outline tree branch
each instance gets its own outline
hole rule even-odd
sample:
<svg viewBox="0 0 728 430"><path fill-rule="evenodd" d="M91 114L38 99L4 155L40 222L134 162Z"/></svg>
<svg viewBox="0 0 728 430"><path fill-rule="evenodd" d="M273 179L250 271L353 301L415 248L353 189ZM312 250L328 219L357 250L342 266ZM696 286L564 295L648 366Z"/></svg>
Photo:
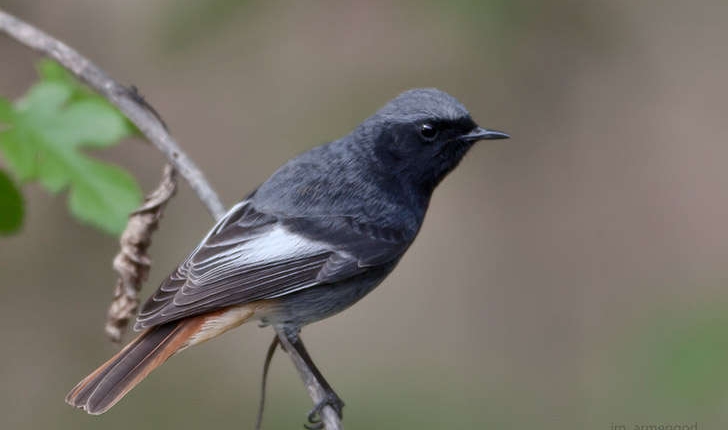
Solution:
<svg viewBox="0 0 728 430"><path fill-rule="evenodd" d="M102 70L70 47L30 25L8 14L0 9L0 30L21 43L57 61L82 81L105 97L123 113L170 162L196 193L202 202L215 219L221 218L226 211L218 196L206 180L203 174L169 134L163 124L146 104L140 101L137 92L122 85L112 79Z"/></svg>
<svg viewBox="0 0 728 430"><path fill-rule="evenodd" d="M319 383L311 370L308 366L305 361L291 344L283 328L276 328L277 335L282 347L288 354L291 360L294 364L309 394L315 405L318 404L326 398L326 391ZM337 412L329 405L325 405L319 414L324 424L326 430L339 430L343 428Z"/></svg>
<svg viewBox="0 0 728 430"><path fill-rule="evenodd" d="M57 61L82 81L105 97L130 119L146 137L168 160L196 193L201 201L216 220L220 219L226 212L218 196L206 180L202 172L180 148L167 131L163 123L154 110L142 99L134 88L127 88L109 77L106 73L76 51L58 40L30 25L8 14L0 8L0 30L19 42ZM291 345L285 335L279 332L278 337L299 373L314 404L319 404L327 395L303 359ZM340 430L342 426L337 414L329 405L321 410L321 416L327 430Z"/></svg>

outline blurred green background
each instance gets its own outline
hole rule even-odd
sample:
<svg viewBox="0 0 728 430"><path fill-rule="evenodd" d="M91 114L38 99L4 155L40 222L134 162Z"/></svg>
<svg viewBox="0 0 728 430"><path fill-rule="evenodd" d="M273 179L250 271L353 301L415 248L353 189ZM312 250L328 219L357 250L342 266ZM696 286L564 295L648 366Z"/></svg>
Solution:
<svg viewBox="0 0 728 430"><path fill-rule="evenodd" d="M700 429L724 428L728 420L728 208L726 159L728 3L719 1L506 1L312 2L208 0L0 0L0 6L69 43L124 83L135 84L164 117L174 135L205 172L228 206L247 193L295 153L343 135L394 95L411 87L436 86L460 98L480 124L509 132L512 140L479 144L438 190L419 238L386 283L348 312L307 328L303 334L315 359L346 402L345 425L348 429L534 428L547 429L609 429L615 425L697 423ZM24 186L28 214L21 234L0 240L1 429L253 428L263 354L273 332L249 325L172 359L104 416L91 417L65 406L62 398L75 383L116 350L103 336L102 326L115 277L110 268L117 241L70 218L64 196L50 197L36 185ZM212 220L184 184L164 219L151 250L155 262L143 295L148 295L209 228ZM273 364L265 429L300 428L311 403L286 356L279 353ZM19 97L36 78L34 53L0 36L0 95ZM134 171L147 191L157 183L163 159L155 150L139 139L93 154Z"/></svg>

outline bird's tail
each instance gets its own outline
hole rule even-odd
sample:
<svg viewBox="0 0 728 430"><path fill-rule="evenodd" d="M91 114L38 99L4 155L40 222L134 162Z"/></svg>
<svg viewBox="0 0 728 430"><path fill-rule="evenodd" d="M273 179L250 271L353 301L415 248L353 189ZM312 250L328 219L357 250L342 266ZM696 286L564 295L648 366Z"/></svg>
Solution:
<svg viewBox="0 0 728 430"><path fill-rule="evenodd" d="M65 400L68 404L80 408L93 415L103 414L155 369L177 352L189 346L205 341L241 324L253 315L253 310L240 307L171 322L147 329L119 352L80 382L70 391Z"/></svg>

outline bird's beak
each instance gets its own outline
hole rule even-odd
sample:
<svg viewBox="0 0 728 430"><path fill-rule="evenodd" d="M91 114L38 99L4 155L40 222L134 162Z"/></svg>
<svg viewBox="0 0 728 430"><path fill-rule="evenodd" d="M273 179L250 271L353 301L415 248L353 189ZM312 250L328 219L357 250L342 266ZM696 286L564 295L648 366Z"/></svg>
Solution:
<svg viewBox="0 0 728 430"><path fill-rule="evenodd" d="M472 142L482 140L506 139L511 137L507 134L499 131L493 130L489 130L478 126L471 131L467 134L461 136L461 139Z"/></svg>

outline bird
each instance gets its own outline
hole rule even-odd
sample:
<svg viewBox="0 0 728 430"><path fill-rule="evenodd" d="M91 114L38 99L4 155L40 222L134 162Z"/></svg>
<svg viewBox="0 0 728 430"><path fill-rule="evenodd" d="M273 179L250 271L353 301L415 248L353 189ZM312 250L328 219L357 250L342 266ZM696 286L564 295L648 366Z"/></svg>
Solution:
<svg viewBox="0 0 728 430"><path fill-rule="evenodd" d="M390 274L419 233L434 190L478 141L509 138L506 133L480 127L456 98L436 88L411 89L396 96L345 136L295 156L221 218L194 249L162 283L141 308L133 328L142 333L73 388L66 397L66 402L93 415L104 413L172 355L217 336L248 321L256 321L262 326L274 326L301 354L328 395L309 413L308 422L317 423L316 414L328 404L341 416L344 404L312 362L299 334L304 326L342 312L368 294Z"/></svg>

